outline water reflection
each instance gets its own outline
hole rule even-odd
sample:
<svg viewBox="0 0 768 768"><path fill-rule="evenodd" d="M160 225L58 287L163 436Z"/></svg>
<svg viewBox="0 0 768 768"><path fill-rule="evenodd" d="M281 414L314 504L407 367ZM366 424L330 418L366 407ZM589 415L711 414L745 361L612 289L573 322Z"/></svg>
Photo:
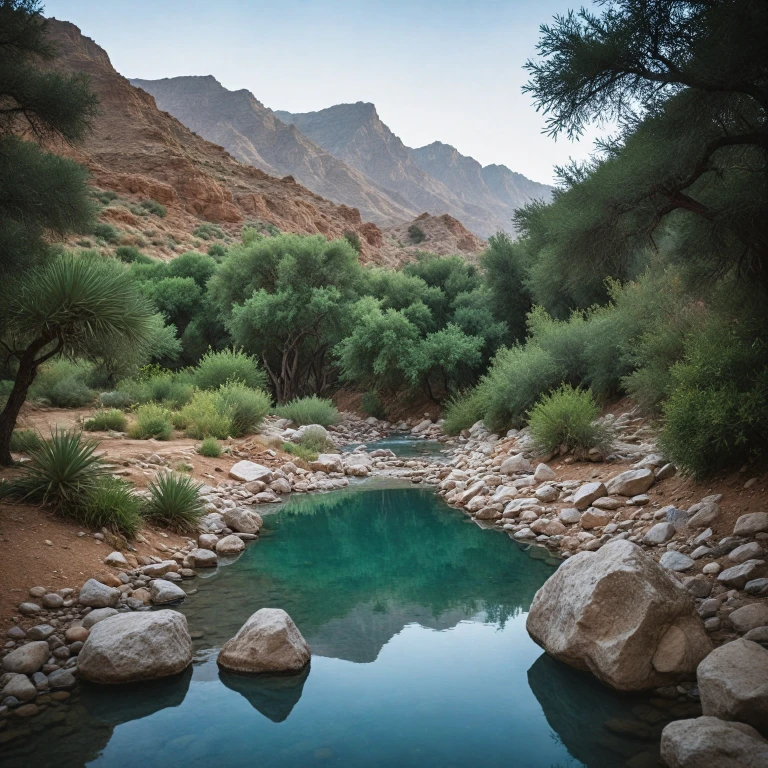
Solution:
<svg viewBox="0 0 768 768"><path fill-rule="evenodd" d="M226 687L242 695L252 707L273 722L278 723L286 720L301 697L305 682L310 672L309 664L298 675L248 675L236 674L220 670L219 679Z"/></svg>

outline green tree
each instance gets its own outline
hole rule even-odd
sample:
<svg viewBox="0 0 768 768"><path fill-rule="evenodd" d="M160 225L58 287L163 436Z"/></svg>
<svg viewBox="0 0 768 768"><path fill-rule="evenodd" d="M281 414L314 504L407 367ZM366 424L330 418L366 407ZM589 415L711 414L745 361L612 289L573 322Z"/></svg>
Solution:
<svg viewBox="0 0 768 768"><path fill-rule="evenodd" d="M11 464L10 440L20 410L40 365L58 355L82 356L127 343L133 347L146 348L154 341L156 330L152 308L141 296L126 270L120 264L92 256L63 255L46 264L31 270L6 285L0 300L0 327L2 331L2 345L8 359L15 361L18 366L13 388L0 415L0 464Z"/></svg>

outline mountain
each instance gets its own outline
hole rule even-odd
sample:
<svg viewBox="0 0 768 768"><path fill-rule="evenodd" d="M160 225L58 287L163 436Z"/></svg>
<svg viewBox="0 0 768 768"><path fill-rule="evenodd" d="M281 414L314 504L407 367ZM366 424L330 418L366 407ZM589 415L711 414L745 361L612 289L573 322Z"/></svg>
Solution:
<svg viewBox="0 0 768 768"><path fill-rule="evenodd" d="M267 173L280 176L291 175L301 184L332 201L349 204L359 208L363 217L382 225L388 225L413 217L418 211L410 208L395 196L382 189L371 179L314 142L294 126L284 122L246 90L228 91L212 76L186 76L156 80L130 79L131 84L142 89L153 96L159 108L169 113L202 137L223 147L241 162L257 167Z"/></svg>
<svg viewBox="0 0 768 768"><path fill-rule="evenodd" d="M382 122L373 103L358 102L354 104L341 104L319 111L299 114L280 111L275 113L282 121L295 125L304 134L335 156L385 187L399 194L410 207L433 214L448 213L459 220L474 233L484 238L500 230L513 231L511 220L514 209L536 198L550 199L552 188L532 181L499 165L483 167L473 158L462 155L453 147L439 142L417 149L410 149Z"/></svg>
<svg viewBox="0 0 768 768"><path fill-rule="evenodd" d="M278 179L253 166L238 161L223 148L200 137L168 113L159 110L153 97L114 71L107 53L71 23L49 19L48 32L59 54L50 66L63 71L87 73L92 88L100 100L100 113L84 143L75 147L57 145L54 150L72 157L88 167L95 187L118 194L101 215L119 229L122 244L138 244L147 252L164 258L202 245L194 233L201 223L214 223L231 241L245 223L305 234L320 234L333 239L349 231L357 232L363 245L362 261L378 261L382 235L377 225L363 220L358 209L331 202L301 186L291 177ZM148 217L138 204L151 198L166 207L166 215Z"/></svg>
<svg viewBox="0 0 768 768"><path fill-rule="evenodd" d="M383 229L384 240L380 251L393 259L404 251L415 256L422 250L439 255L447 255L458 254L473 262L477 260L477 256L485 249L486 243L467 229L456 219L448 214L437 216L424 213L410 221ZM412 234L415 230L416 239Z"/></svg>

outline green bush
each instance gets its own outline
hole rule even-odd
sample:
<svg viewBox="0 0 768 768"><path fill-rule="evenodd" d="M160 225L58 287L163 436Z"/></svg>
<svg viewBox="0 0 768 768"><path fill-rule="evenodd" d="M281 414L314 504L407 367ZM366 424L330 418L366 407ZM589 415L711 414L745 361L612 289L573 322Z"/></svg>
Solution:
<svg viewBox="0 0 768 768"><path fill-rule="evenodd" d="M10 447L11 452L28 453L33 450L40 448L42 442L39 434L36 430L30 429L17 429L13 431L11 438Z"/></svg>
<svg viewBox="0 0 768 768"><path fill-rule="evenodd" d="M343 235L344 239L353 247L359 255L362 251L362 244L359 235L355 232L351 230L346 230Z"/></svg>
<svg viewBox="0 0 768 768"><path fill-rule="evenodd" d="M118 244L120 237L120 232L113 226L107 223L99 222L93 226L92 234L97 238L111 244Z"/></svg>
<svg viewBox="0 0 768 768"><path fill-rule="evenodd" d="M215 261L220 262L227 254L227 249L223 244L214 243L208 247L207 251L207 255L214 259Z"/></svg>
<svg viewBox="0 0 768 768"><path fill-rule="evenodd" d="M202 439L209 437L224 439L230 436L233 431L233 409L227 408L226 404L219 396L219 392L197 391L190 402L181 409L176 424L182 426L187 436L194 439Z"/></svg>
<svg viewBox="0 0 768 768"><path fill-rule="evenodd" d="M62 358L51 362L47 363L38 373L29 391L29 395L32 399L44 401L55 407L66 408L75 408L84 406L93 401L95 394L88 386L86 382L94 367L81 361L72 361L66 358Z"/></svg>
<svg viewBox="0 0 768 768"><path fill-rule="evenodd" d="M259 365L255 358L239 350L231 349L226 349L219 351L208 350L201 359L197 366L192 372L193 381L202 390L214 390L229 382L239 382L252 389L266 389L267 383L266 375Z"/></svg>
<svg viewBox="0 0 768 768"><path fill-rule="evenodd" d="M203 223L196 227L192 232L193 236L197 237L204 240L219 239L223 239L225 235L223 230L217 225L209 223Z"/></svg>
<svg viewBox="0 0 768 768"><path fill-rule="evenodd" d="M163 205L152 199L147 199L140 202L140 207L149 213L162 218L166 217L166 209Z"/></svg>
<svg viewBox="0 0 768 768"><path fill-rule="evenodd" d="M105 528L117 533L124 535L130 539L134 538L142 525L142 500L133 493L131 484L112 476L105 476L97 479L93 486L85 497L83 503L72 510L70 517L86 527L99 530Z"/></svg>
<svg viewBox="0 0 768 768"><path fill-rule="evenodd" d="M386 411L378 393L374 389L363 394L361 401L361 405L363 410L370 415L378 419L386 419Z"/></svg>
<svg viewBox="0 0 768 768"><path fill-rule="evenodd" d="M118 198L118 194L112 191L92 190L91 194L97 200L104 205L107 205Z"/></svg>
<svg viewBox="0 0 768 768"><path fill-rule="evenodd" d="M149 498L145 505L144 514L147 520L156 525L174 530L182 533L195 531L204 511L203 502L199 493L201 486L195 483L187 476L165 472L160 474L148 486Z"/></svg>
<svg viewBox="0 0 768 768"><path fill-rule="evenodd" d="M318 457L318 452L310 448L300 444L292 443L284 443L282 447L283 451L307 462L313 461Z"/></svg>
<svg viewBox="0 0 768 768"><path fill-rule="evenodd" d="M256 432L264 417L268 414L272 404L271 399L267 393L260 389L252 389L238 382L232 382L221 386L216 392L216 400L217 408L221 414L228 416L231 420L231 436L239 437Z"/></svg>
<svg viewBox="0 0 768 768"><path fill-rule="evenodd" d="M115 249L115 256L121 261L127 263L133 263L152 264L154 260L140 251L136 246L120 246Z"/></svg>
<svg viewBox="0 0 768 768"><path fill-rule="evenodd" d="M85 421L83 427L87 431L108 431L125 432L127 429L127 419L125 415L121 410L115 409L111 409L97 412L90 418Z"/></svg>
<svg viewBox="0 0 768 768"><path fill-rule="evenodd" d="M171 439L173 430L170 412L166 408L154 403L148 403L138 407L134 413L135 421L129 431L129 436L133 439L150 439L167 440Z"/></svg>
<svg viewBox="0 0 768 768"><path fill-rule="evenodd" d="M324 430L315 426L311 426L304 431L298 443L304 448L316 454L320 453L332 447L328 441Z"/></svg>
<svg viewBox="0 0 768 768"><path fill-rule="evenodd" d="M538 449L546 453L551 453L564 445L578 456L584 457L590 449L596 448L605 454L610 448L613 435L607 426L597 421L600 411L590 391L574 388L568 385L564 385L556 391L543 397L529 412L529 427L531 436Z"/></svg>
<svg viewBox="0 0 768 768"><path fill-rule="evenodd" d="M700 479L709 476L719 469L736 466L768 453L768 345L759 338L742 336L726 323L715 321L687 339L685 359L672 368L672 393L663 406L664 425L659 444L665 455L683 471Z"/></svg>
<svg viewBox="0 0 768 768"><path fill-rule="evenodd" d="M322 426L327 426L337 423L339 419L339 412L330 399L324 399L312 394L312 396L297 398L292 401L277 408L277 414L282 418L286 418L298 425L318 424Z"/></svg>
<svg viewBox="0 0 768 768"><path fill-rule="evenodd" d="M426 239L426 235L421 227L415 224L411 224L408 229L408 234L410 243L416 245L421 243Z"/></svg>
<svg viewBox="0 0 768 768"><path fill-rule="evenodd" d="M103 392L99 395L99 399L103 407L108 408L125 408L131 401L129 396L124 391L114 391L110 392Z"/></svg>
<svg viewBox="0 0 768 768"><path fill-rule="evenodd" d="M213 458L217 458L221 456L222 452L221 444L213 437L206 437L202 442L198 449L198 453L203 456Z"/></svg>
<svg viewBox="0 0 768 768"><path fill-rule="evenodd" d="M485 414L487 405L484 399L482 391L479 387L475 389L452 398L447 405L444 418L443 431L450 435L456 435L464 430L468 429L478 421L482 420Z"/></svg>
<svg viewBox="0 0 768 768"><path fill-rule="evenodd" d="M194 387L188 375L184 373L161 372L144 378L127 380L123 381L120 386L120 390L132 403L144 403L155 402L162 403L175 408L181 407L190 401L194 391Z"/></svg>
<svg viewBox="0 0 768 768"><path fill-rule="evenodd" d="M64 514L68 514L81 505L99 477L105 473L101 460L93 454L98 444L94 441L84 440L80 432L56 429L50 438L28 448L29 460L21 466L22 475L8 483L0 484L0 497L46 504Z"/></svg>

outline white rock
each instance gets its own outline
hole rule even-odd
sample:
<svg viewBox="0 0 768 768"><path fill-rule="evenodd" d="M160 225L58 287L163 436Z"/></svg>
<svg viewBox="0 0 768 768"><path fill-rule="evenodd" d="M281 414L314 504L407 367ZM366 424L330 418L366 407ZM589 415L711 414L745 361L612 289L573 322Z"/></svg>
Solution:
<svg viewBox="0 0 768 768"><path fill-rule="evenodd" d="M643 540L645 544L654 545L663 544L672 539L675 533L675 528L673 524L666 522L660 522L652 527L644 536Z"/></svg>
<svg viewBox="0 0 768 768"><path fill-rule="evenodd" d="M231 555L241 553L245 548L245 543L236 535L232 534L225 537L218 541L216 545L216 553L224 555Z"/></svg>
<svg viewBox="0 0 768 768"><path fill-rule="evenodd" d="M218 561L216 553L210 550L197 548L191 551L187 556L192 568L199 568L216 567Z"/></svg>
<svg viewBox="0 0 768 768"><path fill-rule="evenodd" d="M684 571L689 569L696 563L693 559L683 553L672 550L665 551L660 559L659 564L664 568L671 571L678 572Z"/></svg>
<svg viewBox="0 0 768 768"><path fill-rule="evenodd" d="M256 481L261 481L267 483L271 482L273 478L273 473L269 468L251 461L243 460L233 465L229 472L229 476L236 480L245 482Z"/></svg>
<svg viewBox="0 0 768 768"><path fill-rule="evenodd" d="M768 532L768 512L756 512L743 515L738 518L734 528L734 535L743 536L750 536L762 532Z"/></svg>
<svg viewBox="0 0 768 768"><path fill-rule="evenodd" d="M100 683L124 683L163 677L183 671L192 662L192 645L185 616L174 610L124 613L97 624L93 627L78 657L78 674L84 679Z"/></svg>
<svg viewBox="0 0 768 768"><path fill-rule="evenodd" d="M609 495L617 495L630 497L645 493L651 487L655 481L654 475L652 469L635 469L623 472L610 479L606 486Z"/></svg>
<svg viewBox="0 0 768 768"><path fill-rule="evenodd" d="M534 479L537 482L546 482L556 480L556 473L547 465L543 463L539 463L536 468L534 474Z"/></svg>
<svg viewBox="0 0 768 768"><path fill-rule="evenodd" d="M156 579L151 583L150 590L150 598L152 603L156 605L166 604L183 600L186 596L185 591L173 582L162 579Z"/></svg>
<svg viewBox="0 0 768 768"><path fill-rule="evenodd" d="M41 640L28 643L20 647L13 650L2 659L2 668L7 672L26 674L32 674L40 670L47 660L51 652L47 642Z"/></svg>
<svg viewBox="0 0 768 768"><path fill-rule="evenodd" d="M332 454L324 453L319 455L315 460L309 463L310 469L314 471L318 471L326 473L336 472L341 473L344 469L341 454Z"/></svg>
<svg viewBox="0 0 768 768"><path fill-rule="evenodd" d="M297 627L285 611L273 608L264 608L253 614L233 638L226 642L219 653L217 661L222 668L236 672L249 673L265 673L300 672L310 660L310 649Z"/></svg>
<svg viewBox="0 0 768 768"><path fill-rule="evenodd" d="M124 568L128 568L129 566L128 562L125 557L120 551L114 551L105 558L104 563L110 566Z"/></svg>
<svg viewBox="0 0 768 768"><path fill-rule="evenodd" d="M519 455L511 456L503 461L499 469L500 473L503 474L508 475L531 471L532 467L530 463L522 454L517 454Z"/></svg>
<svg viewBox="0 0 768 768"><path fill-rule="evenodd" d="M95 579L91 578L81 587L78 598L79 605L95 608L113 607L118 604L120 596L120 592L116 589L105 585Z"/></svg>
<svg viewBox="0 0 768 768"><path fill-rule="evenodd" d="M263 524L263 520L260 514L254 510L240 507L236 507L232 509L228 509L223 512L223 518L226 526L234 531L243 533L256 534L259 532Z"/></svg>
<svg viewBox="0 0 768 768"><path fill-rule="evenodd" d="M108 607L103 608L94 609L83 618L82 623L82 627L85 629L89 629L96 624L113 616L118 615L118 611L114 608Z"/></svg>
<svg viewBox="0 0 768 768"><path fill-rule="evenodd" d="M606 486L601 482L592 482L582 485L573 495L573 504L577 509L582 510L586 509L595 500L607 495Z"/></svg>

